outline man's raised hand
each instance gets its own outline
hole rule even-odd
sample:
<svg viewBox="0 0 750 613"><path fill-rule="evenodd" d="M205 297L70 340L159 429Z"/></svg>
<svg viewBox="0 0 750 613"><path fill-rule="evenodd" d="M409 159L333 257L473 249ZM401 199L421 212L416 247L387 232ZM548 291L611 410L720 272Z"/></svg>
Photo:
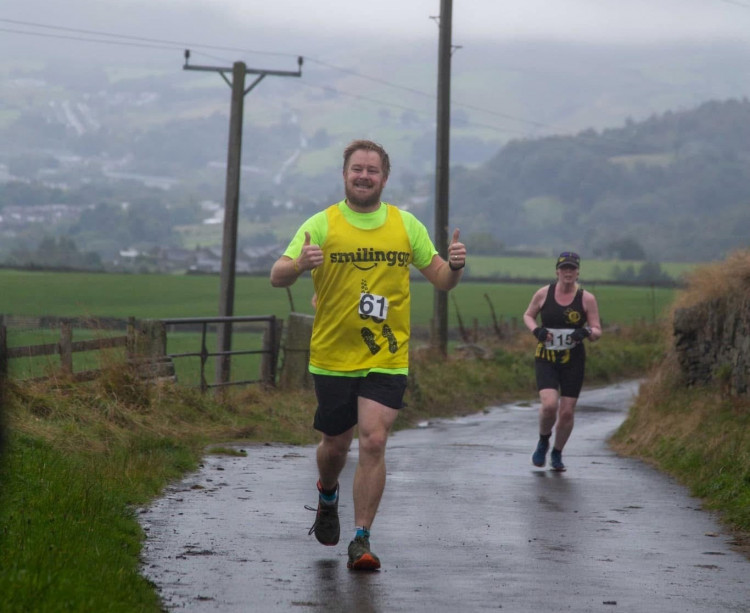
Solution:
<svg viewBox="0 0 750 613"><path fill-rule="evenodd" d="M311 237L309 232L305 230L305 238L301 252L296 261L299 272L315 268L323 263L323 251L317 244L311 244Z"/></svg>
<svg viewBox="0 0 750 613"><path fill-rule="evenodd" d="M464 267L466 263L466 248L464 244L459 241L460 230L456 228L453 233L452 239L448 249L448 257L449 265L452 270L458 270Z"/></svg>

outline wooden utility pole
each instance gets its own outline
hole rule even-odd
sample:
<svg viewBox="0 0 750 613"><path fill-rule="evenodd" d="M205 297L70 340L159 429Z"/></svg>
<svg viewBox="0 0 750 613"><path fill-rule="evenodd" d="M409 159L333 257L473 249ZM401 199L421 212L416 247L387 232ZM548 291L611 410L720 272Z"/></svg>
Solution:
<svg viewBox="0 0 750 613"><path fill-rule="evenodd" d="M452 35L452 0L441 0L441 12L438 20L439 30L437 111L435 207L434 227L435 245L441 257L448 259L449 215L450 110ZM435 289L431 346L443 354L447 354L448 319L448 297L447 292Z"/></svg>
<svg viewBox="0 0 750 613"><path fill-rule="evenodd" d="M233 68L189 65L190 51L186 49L183 69L218 72L232 90L226 180L219 304L219 317L230 317L234 315L234 302L240 179L244 98L266 75L300 77L303 61L302 57L298 57L298 71L282 71L248 68L244 62L234 62ZM231 345L232 323L218 324L218 341L215 374L215 383L218 387L229 383L231 371ZM245 88L245 74L259 75L251 85ZM232 75L231 82L225 74L231 71Z"/></svg>

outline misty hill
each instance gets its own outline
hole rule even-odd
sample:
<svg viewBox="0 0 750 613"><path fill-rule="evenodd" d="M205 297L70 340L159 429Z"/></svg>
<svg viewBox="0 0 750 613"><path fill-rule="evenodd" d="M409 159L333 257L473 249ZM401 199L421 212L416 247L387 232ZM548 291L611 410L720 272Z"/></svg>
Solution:
<svg viewBox="0 0 750 613"><path fill-rule="evenodd" d="M575 136L546 138L511 142L481 168L454 172L452 181L452 223L469 232L488 232L509 247L548 247L551 253L569 247L596 255L629 257L659 261L698 261L716 259L749 243L750 227L750 100L706 103L691 111L665 113L640 122L629 121L623 128L583 131Z"/></svg>
<svg viewBox="0 0 750 613"><path fill-rule="evenodd" d="M740 240L736 235L748 220L743 211L742 144L733 149L746 115L746 102L700 104L710 100L742 100L750 80L750 47L729 44L634 47L537 42L464 45L453 57L451 158L452 172L451 222L487 246L524 247L550 252L561 246L606 254L614 248L661 260L717 259ZM38 44L24 59L17 46L0 64L3 85L0 102L0 262L13 251L28 253L48 237L71 239L81 253L95 252L108 261L123 250L217 245L222 238L215 208L223 203L230 89L217 74L184 71L181 51L116 54L113 49L64 58ZM267 79L246 97L239 242L248 246L287 240L292 228L304 217L341 197L341 150L350 139L365 136L386 144L394 165L384 198L409 207L431 226L434 196L436 45L419 43L405 47L347 40L345 58L330 63L306 57L302 78ZM273 58L276 69L296 69L296 57ZM191 62L230 65L195 53ZM263 56L257 64L268 66L272 59ZM364 65L361 57L378 58Z"/></svg>

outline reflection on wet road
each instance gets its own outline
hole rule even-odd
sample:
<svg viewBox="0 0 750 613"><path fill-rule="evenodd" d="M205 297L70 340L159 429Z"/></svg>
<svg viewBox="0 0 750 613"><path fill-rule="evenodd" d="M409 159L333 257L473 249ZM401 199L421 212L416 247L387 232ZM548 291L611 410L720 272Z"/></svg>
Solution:
<svg viewBox="0 0 750 613"><path fill-rule="evenodd" d="M346 569L346 548L353 532L351 482L357 453L356 442L341 481L342 540L337 547L322 547L307 532L315 517L303 505L315 505L315 448L274 445L242 446L248 457L207 457L201 470L175 486L140 516L148 535L144 553L144 574L156 584L168 609L202 612L260 612L317 611L379 613L383 612L540 611L671 613L750 611L750 561L732 550L719 524L671 480L637 461L616 457L605 444L606 437L621 423L637 387L634 383L583 393L575 429L565 453L566 474L533 468L529 459L536 442L536 408L508 404L462 419L435 422L393 435L388 446L388 483L372 533L372 547L384 563L380 573L354 573Z"/></svg>

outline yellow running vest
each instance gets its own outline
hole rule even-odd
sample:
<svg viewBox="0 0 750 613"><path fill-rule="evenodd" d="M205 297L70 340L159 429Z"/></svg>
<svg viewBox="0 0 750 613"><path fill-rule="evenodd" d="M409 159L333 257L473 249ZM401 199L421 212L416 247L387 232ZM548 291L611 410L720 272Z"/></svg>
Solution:
<svg viewBox="0 0 750 613"><path fill-rule="evenodd" d="M324 255L324 263L311 272L318 300L310 348L310 362L313 367L342 372L372 369L408 368L410 316L409 270L412 259L411 245L398 208L383 203L387 208L385 223L376 229L360 229L350 224L335 204L326 209L328 231L322 248Z"/></svg>

